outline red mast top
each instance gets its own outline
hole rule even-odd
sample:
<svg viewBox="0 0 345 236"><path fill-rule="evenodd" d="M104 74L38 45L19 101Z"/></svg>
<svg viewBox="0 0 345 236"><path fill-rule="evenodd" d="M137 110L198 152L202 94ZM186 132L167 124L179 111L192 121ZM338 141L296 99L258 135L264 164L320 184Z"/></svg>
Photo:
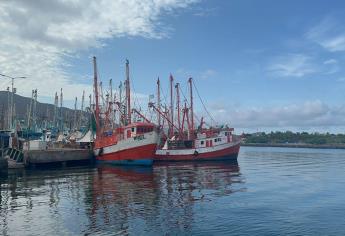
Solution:
<svg viewBox="0 0 345 236"><path fill-rule="evenodd" d="M126 58L126 91L127 105L126 103L127 107L127 123L130 124L131 124L131 106L130 93L130 89L129 72L129 62Z"/></svg>

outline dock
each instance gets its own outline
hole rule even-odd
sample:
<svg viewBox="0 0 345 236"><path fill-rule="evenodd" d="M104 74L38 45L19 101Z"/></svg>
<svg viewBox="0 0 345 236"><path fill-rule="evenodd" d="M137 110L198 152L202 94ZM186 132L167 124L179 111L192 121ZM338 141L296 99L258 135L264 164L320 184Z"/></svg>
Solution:
<svg viewBox="0 0 345 236"><path fill-rule="evenodd" d="M92 162L93 158L92 150L86 149L64 148L53 148L55 149L39 150L34 150L24 151L24 162L25 166L36 166L42 164L61 163L59 164L65 165L69 162Z"/></svg>

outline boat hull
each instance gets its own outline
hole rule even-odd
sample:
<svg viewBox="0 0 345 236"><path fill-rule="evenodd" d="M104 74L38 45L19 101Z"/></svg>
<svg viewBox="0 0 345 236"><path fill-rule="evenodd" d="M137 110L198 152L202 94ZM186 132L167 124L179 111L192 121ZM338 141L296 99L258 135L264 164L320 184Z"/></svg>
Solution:
<svg viewBox="0 0 345 236"><path fill-rule="evenodd" d="M142 159L140 160L97 160L98 163L104 163L116 165L134 165L147 166L151 166L153 162L153 160L151 159Z"/></svg>
<svg viewBox="0 0 345 236"><path fill-rule="evenodd" d="M137 147L133 147L126 149L116 151L107 153L106 153L103 148L103 154L100 148L95 151L97 152L96 159L99 163L100 162L119 165L152 165L154 153L156 148L156 144L148 144L146 145L139 146Z"/></svg>
<svg viewBox="0 0 345 236"><path fill-rule="evenodd" d="M223 145L218 146L209 148L197 148L191 149L169 150L157 150L153 161L218 161L237 160L238 155L240 148L240 142L236 143L227 143Z"/></svg>

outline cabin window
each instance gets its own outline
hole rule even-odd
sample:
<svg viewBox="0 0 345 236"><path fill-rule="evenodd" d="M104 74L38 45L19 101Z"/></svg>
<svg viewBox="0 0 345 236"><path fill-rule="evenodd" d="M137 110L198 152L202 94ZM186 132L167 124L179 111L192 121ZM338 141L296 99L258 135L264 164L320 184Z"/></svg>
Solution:
<svg viewBox="0 0 345 236"><path fill-rule="evenodd" d="M221 138L217 138L219 139L216 141L220 142L221 140Z"/></svg>
<svg viewBox="0 0 345 236"><path fill-rule="evenodd" d="M229 135L228 134L228 132L225 132L225 136Z"/></svg>
<svg viewBox="0 0 345 236"><path fill-rule="evenodd" d="M217 139L214 139L214 142L217 142Z"/></svg>
<svg viewBox="0 0 345 236"><path fill-rule="evenodd" d="M133 133L135 130L135 128L133 126L131 130Z"/></svg>
<svg viewBox="0 0 345 236"><path fill-rule="evenodd" d="M204 141L201 141L200 144L203 145L204 145Z"/></svg>

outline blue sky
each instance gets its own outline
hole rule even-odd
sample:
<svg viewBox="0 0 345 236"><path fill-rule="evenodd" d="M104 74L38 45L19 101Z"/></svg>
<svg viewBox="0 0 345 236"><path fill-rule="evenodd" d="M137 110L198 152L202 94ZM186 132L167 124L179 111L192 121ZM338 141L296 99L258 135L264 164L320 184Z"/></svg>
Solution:
<svg viewBox="0 0 345 236"><path fill-rule="evenodd" d="M124 78L124 62L127 57L130 61L132 78L136 93L147 95L155 92L155 80L159 75L166 88L170 72L183 85L189 76L193 77L204 100L210 110L220 123L230 123L241 131L284 130L296 130L341 132L344 127L345 117L345 75L343 70L345 46L344 1L313 1L309 0L293 1L254 0L200 1L189 0L155 1L129 1L128 5L119 3L122 11L118 11L119 5L111 6L104 0L105 11L97 13L94 28L90 27L93 23L91 17L76 21L71 15L84 13L83 18L90 10L79 4L68 7L55 0L56 5L53 15L59 16L63 15L66 26L58 30L59 36L50 30L60 17L49 19L47 24L39 27L43 22L38 19L26 27L24 32L9 32L19 42L41 42L47 47L42 49L44 61L51 70L42 72L51 83L49 87L41 89L52 93L59 88L50 77L53 71L60 76L59 84L67 86L66 97L72 100L74 96L81 96L81 91L91 85L92 73L91 56L97 55L100 75L103 80L113 79L117 85L119 80ZM30 12L38 11L44 19L43 7L51 11L52 6L31 5L18 0L12 4L0 4L0 8L10 16L14 14L22 15L11 8L20 6ZM28 69L21 71L14 71L14 67L8 59L2 59L0 63L7 74L16 75L32 72ZM13 17L7 17L2 21L9 24L18 24ZM43 101L49 101L50 97L48 93L41 95ZM26 50L13 48L10 52L22 53ZM198 102L197 110L200 115L204 112ZM36 87L40 85L38 81L30 84ZM46 58L53 58L54 62L50 63ZM114 17L120 13L121 17ZM31 86L28 81L26 87Z"/></svg>

